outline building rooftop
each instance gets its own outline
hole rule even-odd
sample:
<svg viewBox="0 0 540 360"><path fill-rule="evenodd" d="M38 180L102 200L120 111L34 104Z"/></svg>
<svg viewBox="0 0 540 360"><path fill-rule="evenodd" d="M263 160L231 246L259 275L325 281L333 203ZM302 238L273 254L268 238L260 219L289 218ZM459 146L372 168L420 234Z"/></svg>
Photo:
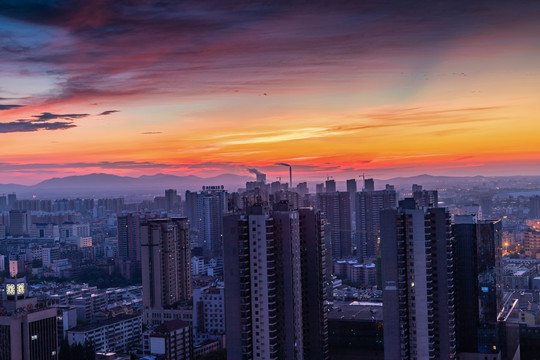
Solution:
<svg viewBox="0 0 540 360"><path fill-rule="evenodd" d="M96 323L79 325L69 330L70 332L78 331L82 332L96 329L110 325L119 322L133 319L134 318L138 317L142 319L142 317L139 313L134 315L121 315Z"/></svg>
<svg viewBox="0 0 540 360"><path fill-rule="evenodd" d="M381 303L361 302L354 301L354 302L347 304L334 306L334 309L328 313L328 319L331 320L366 321L383 321L383 308Z"/></svg>
<svg viewBox="0 0 540 360"><path fill-rule="evenodd" d="M188 327L189 325L188 323L180 319L176 319L165 322L156 328L152 333L168 333Z"/></svg>

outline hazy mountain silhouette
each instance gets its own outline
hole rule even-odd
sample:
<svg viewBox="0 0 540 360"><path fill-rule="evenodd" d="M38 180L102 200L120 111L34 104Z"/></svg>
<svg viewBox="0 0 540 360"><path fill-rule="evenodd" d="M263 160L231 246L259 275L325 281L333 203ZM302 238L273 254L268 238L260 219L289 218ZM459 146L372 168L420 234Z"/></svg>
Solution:
<svg viewBox="0 0 540 360"><path fill-rule="evenodd" d="M65 197L76 196L117 196L139 194L143 193L150 194L162 194L166 188L177 189L180 193L186 190L200 190L202 186L217 185L223 185L227 189L235 191L253 178L246 176L240 176L232 174L223 174L213 177L203 178L192 175L182 176L169 175L165 174L145 175L138 177L131 177L100 173L49 179L30 186L11 184L0 184L0 193L9 193L14 192L21 196L38 195L41 199L45 196Z"/></svg>
<svg viewBox="0 0 540 360"><path fill-rule="evenodd" d="M91 174L48 179L34 185L29 186L14 184L0 184L0 194L15 193L21 198L28 198L35 194L38 198L89 197L97 197L148 196L163 195L165 189L176 189L180 195L186 190L197 191L204 186L210 186L223 185L228 191L237 191L239 187L244 187L246 181L254 181L255 177L226 174L205 178L192 175L180 176L164 174L146 175L138 177L121 176L102 173L95 173ZM375 179L376 188L384 188L384 184L390 184L395 185L397 189L409 190L412 184L420 184L426 189L438 189L450 187L483 187L493 189L497 187L511 189L540 187L540 176L522 176L492 177L478 176L466 177L444 176L434 176L425 174L411 177L397 177L385 180ZM308 181L309 191L314 192L316 182ZM338 188L343 192L344 181L338 181ZM359 190L363 184L359 178Z"/></svg>

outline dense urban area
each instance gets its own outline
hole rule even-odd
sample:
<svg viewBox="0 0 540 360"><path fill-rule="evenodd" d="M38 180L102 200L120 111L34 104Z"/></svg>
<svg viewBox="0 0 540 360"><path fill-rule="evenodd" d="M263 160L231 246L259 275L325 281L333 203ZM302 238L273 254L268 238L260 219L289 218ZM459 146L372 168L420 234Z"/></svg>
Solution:
<svg viewBox="0 0 540 360"><path fill-rule="evenodd" d="M431 188L399 179L399 186L363 177L340 182L329 178L318 185L302 182L291 188L287 182L266 182L266 175L252 168L256 178L235 191L220 185L205 185L198 191L169 189L149 200L147 194L129 202L123 197L20 198L15 192L0 196L0 269L2 273L2 306L0 310L0 359L333 359L463 358L469 359L532 359L540 353L540 190L527 179L424 178Z"/></svg>

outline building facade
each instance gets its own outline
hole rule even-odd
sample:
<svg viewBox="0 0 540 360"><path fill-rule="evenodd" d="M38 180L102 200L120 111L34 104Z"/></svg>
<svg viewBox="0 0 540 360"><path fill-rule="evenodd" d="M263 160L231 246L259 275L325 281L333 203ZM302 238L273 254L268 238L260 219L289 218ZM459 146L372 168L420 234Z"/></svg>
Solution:
<svg viewBox="0 0 540 360"><path fill-rule="evenodd" d="M494 221L477 221L474 215L456 215L453 230L455 241L455 276L457 349L462 358L465 354L470 357L475 355L483 360L483 356L493 357L501 353L501 349L499 338L498 315L502 309L503 295L503 281L501 261L502 255L502 224L500 220Z"/></svg>
<svg viewBox="0 0 540 360"><path fill-rule="evenodd" d="M451 233L450 214L443 208L418 209L413 198L401 201L399 209L385 210L381 211L381 250L384 317L384 359L408 359L412 360L429 359L449 359L456 356L454 271L453 256L453 239Z"/></svg>
<svg viewBox="0 0 540 360"><path fill-rule="evenodd" d="M320 213L310 209L297 211L289 210L287 203L275 204L273 212L259 204L248 208L246 213L226 216L224 220L225 290L227 349L228 359L306 359L304 342L308 343L314 359L327 357L327 333L324 308L326 272L325 274L323 224Z"/></svg>
<svg viewBox="0 0 540 360"><path fill-rule="evenodd" d="M191 270L190 228L188 218L169 218L149 220L141 224L141 251L143 294L143 308L161 309L168 308L179 302L192 299Z"/></svg>

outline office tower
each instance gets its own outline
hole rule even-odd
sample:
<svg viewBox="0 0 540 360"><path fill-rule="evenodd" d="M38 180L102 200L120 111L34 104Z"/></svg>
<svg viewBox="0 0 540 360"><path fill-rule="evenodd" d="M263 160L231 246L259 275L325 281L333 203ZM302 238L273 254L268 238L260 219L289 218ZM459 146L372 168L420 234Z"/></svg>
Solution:
<svg viewBox="0 0 540 360"><path fill-rule="evenodd" d="M416 202L418 207L438 207L438 192L435 190L423 190L421 185L413 184L412 189L413 198Z"/></svg>
<svg viewBox="0 0 540 360"><path fill-rule="evenodd" d="M117 217L118 243L119 258L140 262L141 258L140 229L140 218L138 213L128 213Z"/></svg>
<svg viewBox="0 0 540 360"><path fill-rule="evenodd" d="M536 195L529 198L529 215L528 217L532 219L536 219L540 218L540 195Z"/></svg>
<svg viewBox="0 0 540 360"><path fill-rule="evenodd" d="M345 192L329 192L317 194L317 206L324 214L326 221L326 229L327 243L331 243L331 251L332 257L338 259L351 256L352 252L351 238L352 234L350 214L350 206L349 193Z"/></svg>
<svg viewBox="0 0 540 360"><path fill-rule="evenodd" d="M331 288L331 271L327 271L324 226L324 221L321 212L308 208L303 208L298 210L299 215L301 260L302 306L304 359L317 360L328 360L328 325L326 303L327 299L327 290Z"/></svg>
<svg viewBox="0 0 540 360"><path fill-rule="evenodd" d="M321 184L316 184L316 194L322 193L325 192L325 187L324 183L319 183Z"/></svg>
<svg viewBox="0 0 540 360"><path fill-rule="evenodd" d="M501 265L502 249L502 226L500 220L494 221L489 220L477 221L474 215L456 215L453 230L455 241L455 275L457 351L460 358L472 358L473 354L479 359L489 355L490 359L501 352L498 332L498 315L502 308L502 269Z"/></svg>
<svg viewBox="0 0 540 360"><path fill-rule="evenodd" d="M422 209L417 207L413 199L402 200L398 209L382 210L381 215L381 253L384 314L384 359L450 359L456 356L454 293L453 243L449 213L443 208Z"/></svg>
<svg viewBox="0 0 540 360"><path fill-rule="evenodd" d="M380 225L380 210L389 209L396 207L396 193L393 186L387 185L385 189L376 191L368 190L373 188L372 184L374 180L370 179L366 179L366 184L363 191L356 194L356 235L357 245L356 243L358 257L363 261L375 257L378 252L379 235ZM372 182L367 183L370 180Z"/></svg>
<svg viewBox="0 0 540 360"><path fill-rule="evenodd" d="M180 301L191 300L192 296L191 273L190 227L188 218L150 219L142 223L140 228L143 293L143 308L160 309L168 308Z"/></svg>
<svg viewBox="0 0 540 360"><path fill-rule="evenodd" d="M333 193L337 191L336 189L336 185L335 180L329 179L325 181L326 192L329 193Z"/></svg>
<svg viewBox="0 0 540 360"><path fill-rule="evenodd" d="M57 310L53 308L39 307L36 298L28 297L27 285L24 278L17 279L6 279L3 306L0 316L0 360L46 359L58 360L57 323Z"/></svg>
<svg viewBox="0 0 540 360"><path fill-rule="evenodd" d="M313 359L326 358L327 351L325 314L323 308L325 271L324 266L324 241L320 214L310 210L295 211L288 209L288 205L281 203L274 206L274 211L270 211L260 204L247 208L246 213L226 216L224 220L224 231L225 289L227 348L228 359L306 359L304 342L313 346L311 352L321 349L321 354L313 354ZM313 326L309 329L303 328L308 324ZM315 337L320 344L312 343ZM301 249L301 244L306 244L306 248ZM303 300L313 303L305 305Z"/></svg>

